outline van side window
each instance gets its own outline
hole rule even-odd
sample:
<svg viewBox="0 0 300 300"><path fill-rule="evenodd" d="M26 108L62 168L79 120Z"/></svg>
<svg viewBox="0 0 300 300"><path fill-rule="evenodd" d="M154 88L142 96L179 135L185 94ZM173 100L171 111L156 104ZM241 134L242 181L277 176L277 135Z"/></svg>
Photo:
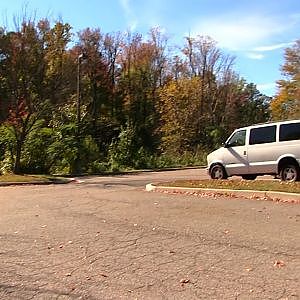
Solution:
<svg viewBox="0 0 300 300"><path fill-rule="evenodd" d="M279 137L279 141L285 141L296 140L300 140L300 123L291 123L289 124L284 124L280 125Z"/></svg>
<svg viewBox="0 0 300 300"><path fill-rule="evenodd" d="M273 126L267 126L256 128L251 129L250 132L250 136L249 143L250 145L268 143L275 142L276 140L276 125L271 125Z"/></svg>
<svg viewBox="0 0 300 300"><path fill-rule="evenodd" d="M244 146L245 145L246 131L247 130L242 130L235 132L228 142L226 143L227 145L227 147Z"/></svg>

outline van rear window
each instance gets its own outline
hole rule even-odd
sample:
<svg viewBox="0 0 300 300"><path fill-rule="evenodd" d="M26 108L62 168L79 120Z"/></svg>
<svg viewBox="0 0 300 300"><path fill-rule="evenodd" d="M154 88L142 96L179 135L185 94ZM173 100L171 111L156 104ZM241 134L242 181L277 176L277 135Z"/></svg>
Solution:
<svg viewBox="0 0 300 300"><path fill-rule="evenodd" d="M298 140L300 139L300 123L291 123L289 124L284 124L280 125L279 137L279 141L283 141Z"/></svg>
<svg viewBox="0 0 300 300"><path fill-rule="evenodd" d="M268 126L250 129L250 136L249 143L250 145L268 143L275 142L276 140L276 125L271 125L273 126Z"/></svg>

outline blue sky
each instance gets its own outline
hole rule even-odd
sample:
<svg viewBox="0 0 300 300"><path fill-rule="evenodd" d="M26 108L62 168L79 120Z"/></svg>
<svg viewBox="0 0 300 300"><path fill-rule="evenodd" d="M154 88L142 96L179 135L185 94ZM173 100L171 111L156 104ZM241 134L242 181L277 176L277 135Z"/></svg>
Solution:
<svg viewBox="0 0 300 300"><path fill-rule="evenodd" d="M259 90L271 96L276 93L276 80L281 79L280 66L283 62L284 49L292 45L295 40L300 38L300 0L294 0L109 0L33 0L29 1L9 0L1 0L0 5L0 25L11 26L13 16L22 15L25 9L28 15L35 13L38 18L47 17L52 20L60 18L71 24L76 32L87 27L100 28L103 32L124 31L128 29L146 34L152 26L160 26L168 36L171 44L182 45L184 36L209 35L218 42L218 46L226 53L236 56L235 70L249 82L255 83Z"/></svg>

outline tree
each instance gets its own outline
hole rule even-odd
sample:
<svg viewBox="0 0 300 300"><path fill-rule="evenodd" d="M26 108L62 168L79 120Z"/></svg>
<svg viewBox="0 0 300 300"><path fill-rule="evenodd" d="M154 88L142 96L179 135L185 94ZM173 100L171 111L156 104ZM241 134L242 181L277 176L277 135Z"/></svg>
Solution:
<svg viewBox="0 0 300 300"><path fill-rule="evenodd" d="M85 91L85 98L84 102L87 107L87 113L86 117L91 119L93 126L95 127L98 119L100 119L102 114L106 117L110 116L112 110L111 106L112 102L111 83L109 73L109 67L103 56L103 36L99 29L92 30L88 28L79 34L79 43L77 47L77 54L84 53L85 57L84 61L82 62L83 66L83 79L86 83L84 87Z"/></svg>
<svg viewBox="0 0 300 300"><path fill-rule="evenodd" d="M3 32L1 38L6 41L1 48L0 74L0 78L4 79L5 83L1 85L1 100L4 99L8 104L9 110L6 124L10 126L15 137L15 154L14 173L21 173L21 159L23 147L27 137L31 131L36 129L44 123L43 120L47 119L51 113L51 103L58 91L58 87L51 86L51 83L61 83L63 79L55 76L55 80L51 80L53 73L57 74L62 72L62 67L57 72L53 71L57 65L55 62L59 60L59 55L63 55L60 51L51 55L51 48L49 44L51 37L55 36L57 27L69 29L68 25L56 24L52 32L50 29L47 21L40 22L37 26L32 20L24 20L18 29L14 32ZM67 41L57 38L62 45L58 50L66 47ZM56 44L55 49L58 49Z"/></svg>
<svg viewBox="0 0 300 300"><path fill-rule="evenodd" d="M164 87L162 87L159 94L160 98L158 105L158 109L160 113L161 124L160 131L162 138L162 143L161 147L162 151L172 154L177 154L193 150L198 143L198 113L200 109L200 102L198 101L201 96L201 79L197 77L192 78L184 78L168 82Z"/></svg>
<svg viewBox="0 0 300 300"><path fill-rule="evenodd" d="M83 113L80 126L81 136L87 135L91 135L100 150L99 157L103 157L107 155L108 149L112 139L116 136L116 128L120 128L120 119L119 115L122 108L117 107L115 98L116 80L116 57L119 52L119 34L115 40L113 36L102 34L100 29L91 29L87 28L79 33L79 43L71 50L72 54L75 58L82 53L85 55L85 59L81 61L82 68L81 82L82 80L82 103Z"/></svg>
<svg viewBox="0 0 300 300"><path fill-rule="evenodd" d="M42 59L42 54L36 31L33 23L29 22L27 23L23 22L19 31L7 33L8 41L7 45L2 54L5 58L2 60L1 69L1 75L7 79L6 89L8 97L8 102L10 107L8 119L8 124L12 127L15 137L16 144L15 151L15 158L14 173L20 173L20 163L22 148L27 135L33 128L38 119L37 115L35 114L37 106L39 105L39 93L42 89L40 84L43 80L44 61Z"/></svg>
<svg viewBox="0 0 300 300"><path fill-rule="evenodd" d="M209 37L205 36L197 36L196 38L186 37L186 45L182 51L185 55L190 69L190 77L199 77L201 80L201 94L199 99L200 105L198 113L199 113L198 117L201 122L199 122L199 131L201 131L201 123L204 123L207 116L212 126L216 126L218 123L218 119L214 118L217 116L217 109L219 108L224 109L219 105L228 99L228 94L223 92L230 82L232 77L232 66L234 61L233 57L224 54L218 49L215 41ZM222 96L220 93L220 86L222 86Z"/></svg>
<svg viewBox="0 0 300 300"><path fill-rule="evenodd" d="M290 118L300 118L300 40L297 40L292 47L286 49L284 57L285 61L281 68L282 75L287 79L278 80L277 83L279 89L278 93L275 97L271 104L272 115L273 119L278 120L282 120Z"/></svg>
<svg viewBox="0 0 300 300"><path fill-rule="evenodd" d="M50 26L49 21L46 19L41 21L37 24L38 38L41 44L44 62L44 82L40 85L43 89L40 94L49 100L53 105L57 106L65 104L66 102L70 100L70 96L76 89L76 83L74 79L75 68L76 66L74 63L73 58L67 50L68 45L72 38L71 27L68 23L56 22L52 28Z"/></svg>
<svg viewBox="0 0 300 300"><path fill-rule="evenodd" d="M0 27L0 66L1 70L0 75L0 124L5 120L8 114L9 104L9 100L8 81L6 76L4 71L2 70L5 70L7 64L7 60L9 53L8 51L9 47L9 36L6 32L5 29Z"/></svg>
<svg viewBox="0 0 300 300"><path fill-rule="evenodd" d="M82 167L82 171L110 165L133 167L149 166L162 151L177 155L186 151L195 152L199 148L212 148L218 145L229 131L236 127L263 120L268 116L268 99L257 90L255 85L245 83L233 70L234 58L225 54L217 47L217 43L208 37L185 38L186 44L179 54L174 51L170 56L167 38L159 28L152 28L146 37L136 33L104 33L99 29L85 29L79 32L75 46L68 48L72 35L71 25L59 21L52 25L46 18L36 23L30 20L26 20L12 33L0 28L0 122L5 122L5 137L0 143L0 154L14 158L14 172L20 172L24 166L27 170L34 170L74 172L76 166ZM80 126L76 121L77 86L80 82L81 107ZM78 60L81 54L85 54L85 59ZM290 67L286 69L294 73L294 68ZM9 152L4 149L9 144ZM39 155L39 147L43 148Z"/></svg>
<svg viewBox="0 0 300 300"><path fill-rule="evenodd" d="M157 138L155 134L158 118L158 114L156 110L157 94L158 87L162 85L164 80L164 69L166 60L164 54L166 42L157 28L150 31L150 37L148 41L144 41L141 35L128 33L127 40L123 46L119 61L121 70L118 87L119 96L123 99L125 113L129 123L135 128L135 137L137 149L144 146L147 151L151 152L155 151L157 143Z"/></svg>

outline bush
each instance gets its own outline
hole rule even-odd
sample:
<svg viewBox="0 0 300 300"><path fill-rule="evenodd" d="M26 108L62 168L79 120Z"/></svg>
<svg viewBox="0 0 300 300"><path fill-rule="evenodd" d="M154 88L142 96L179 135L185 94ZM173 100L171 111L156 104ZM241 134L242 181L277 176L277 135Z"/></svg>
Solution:
<svg viewBox="0 0 300 300"><path fill-rule="evenodd" d="M97 160L89 163L87 167L87 173L90 174L97 174L105 172L109 170L110 168L109 163L107 162L103 162L99 160Z"/></svg>
<svg viewBox="0 0 300 300"><path fill-rule="evenodd" d="M4 174L13 172L14 162L15 142L15 138L13 134L12 130L9 126L3 125L1 126L0 127L0 174Z"/></svg>
<svg viewBox="0 0 300 300"><path fill-rule="evenodd" d="M4 175L8 173L13 173L14 161L11 155L7 150L2 157L4 158L0 161L0 175Z"/></svg>
<svg viewBox="0 0 300 300"><path fill-rule="evenodd" d="M62 126L56 133L54 142L48 148L47 152L53 163L50 169L51 173L60 174L80 174L86 172L92 172L92 170L97 171L100 166L96 167L100 155L98 147L96 143L90 135L84 136L78 136L76 130L76 125L73 123L66 125Z"/></svg>
<svg viewBox="0 0 300 300"><path fill-rule="evenodd" d="M31 132L28 136L24 144L24 149L22 154L21 165L22 172L30 174L41 174L43 173L48 174L53 163L51 155L50 157L48 151L50 146L54 141L55 136L54 135L54 131L50 128L41 128Z"/></svg>
<svg viewBox="0 0 300 300"><path fill-rule="evenodd" d="M203 151L198 150L198 151L194 153L190 152L184 152L181 156L177 155L165 153L157 157L155 161L155 167L158 168L168 168L177 167L198 166L202 166L206 165L206 155L207 155L206 151L201 150Z"/></svg>
<svg viewBox="0 0 300 300"><path fill-rule="evenodd" d="M134 155L135 157L134 141L135 133L134 128L127 124L126 128L122 127L119 135L117 139L113 140L109 147L108 155L109 161L110 171L116 171L128 168L134 168Z"/></svg>

